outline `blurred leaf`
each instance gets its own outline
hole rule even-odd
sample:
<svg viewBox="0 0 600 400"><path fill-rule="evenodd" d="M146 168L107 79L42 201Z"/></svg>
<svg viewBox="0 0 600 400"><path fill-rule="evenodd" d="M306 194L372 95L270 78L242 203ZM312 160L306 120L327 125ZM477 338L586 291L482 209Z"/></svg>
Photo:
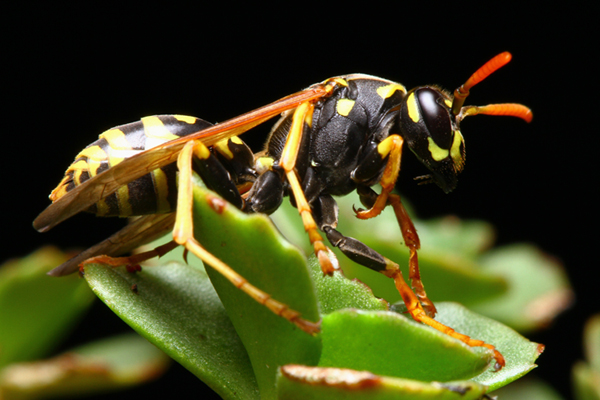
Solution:
<svg viewBox="0 0 600 400"><path fill-rule="evenodd" d="M225 399L255 399L259 397L255 379L246 352L212 286L210 281L204 272L176 262L169 262L156 268L148 267L135 274L128 273L123 268L113 269L100 265L86 265L85 277L93 291L118 315L135 330L197 376Z"/></svg>
<svg viewBox="0 0 600 400"><path fill-rule="evenodd" d="M572 303L574 297L565 273L560 264L531 245L523 244L517 244L493 250L482 256L480 262L482 270L505 278L509 284L509 290L499 298L470 306L473 310L491 317L522 331L527 331L547 326L557 314L569 307Z"/></svg>
<svg viewBox="0 0 600 400"><path fill-rule="evenodd" d="M579 400L600 400L600 314L590 318L586 324L584 330L584 351L587 362L580 361L574 365L572 373L575 396Z"/></svg>
<svg viewBox="0 0 600 400"><path fill-rule="evenodd" d="M61 397L97 393L140 384L161 375L171 361L165 354L136 334L126 334L85 345L47 360L16 364L11 365L0 372L0 397L6 400L15 399L27 399Z"/></svg>
<svg viewBox="0 0 600 400"><path fill-rule="evenodd" d="M562 397L550 386L544 382L528 376L529 377L519 380L491 393L490 396L496 396L500 399L524 399L547 400L562 400Z"/></svg>
<svg viewBox="0 0 600 400"><path fill-rule="evenodd" d="M52 247L44 247L21 259L8 261L0 267L0 328L0 367L19 361L31 360L46 355L72 327L75 322L91 304L94 296L85 283L75 275L59 279L45 275L48 271L68 259L67 255Z"/></svg>

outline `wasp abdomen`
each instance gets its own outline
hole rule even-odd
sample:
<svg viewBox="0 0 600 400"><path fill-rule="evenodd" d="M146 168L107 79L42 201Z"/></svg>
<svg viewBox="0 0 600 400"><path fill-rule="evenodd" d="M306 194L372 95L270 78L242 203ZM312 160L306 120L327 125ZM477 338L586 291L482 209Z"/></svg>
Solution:
<svg viewBox="0 0 600 400"><path fill-rule="evenodd" d="M71 190L89 179L130 157L168 141L197 132L212 125L208 122L198 118L180 115L157 115L143 118L139 121L111 128L99 135L99 139L88 146L77 155L74 162L69 166L62 181L51 193L50 199L54 202ZM117 191L86 210L99 216L119 216L124 217L149 214L170 212L175 209L177 193L176 184L176 166L174 163L153 171L121 187Z"/></svg>

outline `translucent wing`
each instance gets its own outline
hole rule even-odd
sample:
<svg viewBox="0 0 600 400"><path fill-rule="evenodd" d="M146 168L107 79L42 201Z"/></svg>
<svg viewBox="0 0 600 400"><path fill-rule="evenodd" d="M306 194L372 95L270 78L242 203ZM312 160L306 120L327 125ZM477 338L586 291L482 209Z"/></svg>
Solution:
<svg viewBox="0 0 600 400"><path fill-rule="evenodd" d="M135 220L108 238L86 250L47 273L52 276L62 276L76 272L79 268L79 264L88 259L99 255L118 256L130 252L140 246L148 243L163 236L171 230L173 226L175 218L175 213L168 214L155 214L143 216Z"/></svg>
<svg viewBox="0 0 600 400"><path fill-rule="evenodd" d="M163 144L138 154L127 159L81 184L47 207L35 220L33 224L34 228L41 232L45 232L61 222L82 211L114 192L120 187L156 169L176 161L178 155L185 143L191 140L201 140L207 145L211 145L223 139L239 135L277 115L296 107L301 103L308 101L314 101L328 93L322 85L316 85L312 87L283 98L270 104L195 133Z"/></svg>

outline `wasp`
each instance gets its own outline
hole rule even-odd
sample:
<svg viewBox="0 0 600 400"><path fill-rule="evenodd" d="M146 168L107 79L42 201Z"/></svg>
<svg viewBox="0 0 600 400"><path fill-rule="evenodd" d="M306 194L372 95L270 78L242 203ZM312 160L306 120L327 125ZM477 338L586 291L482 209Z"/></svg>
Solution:
<svg viewBox="0 0 600 400"><path fill-rule="evenodd" d="M399 195L392 193L400 170L402 150L405 145L430 172L425 181L434 183L447 193L456 187L458 174L464 169L465 143L459 125L465 117L480 114L514 116L529 122L532 118L531 109L519 104L494 104L483 106L463 106L470 89L510 61L511 54L505 51L488 61L452 94L435 86L420 86L410 90L396 82L364 74L353 74L331 78L255 110L215 125L198 118L178 115L158 115L108 130L78 155L50 196L53 203L34 220L34 227L42 233L83 210L102 216L143 216L105 240L48 273L57 276L76 272L82 262L102 262L114 266L135 264L181 245L219 272L248 295L308 333L317 334L320 323L304 320L300 314L257 288L205 249L193 236L192 203L192 173L197 173L208 187L241 210L250 213L270 213L277 209L287 195L297 208L324 275L331 275L336 268L322 235L352 260L392 278L413 319L433 327L472 346L485 346L494 352L496 371L506 365L502 354L492 345L461 334L435 320L436 307L428 298L420 277L418 262L419 237ZM334 196L343 196L356 190L365 209L355 209L357 219L375 218L388 204L394 210L405 244L409 249L409 287L398 265L354 238L345 236L337 230L338 210ZM255 153L237 136L278 115L282 115L272 129L264 151ZM173 231L173 241L151 251L128 257L117 257L164 234ZM372 188L376 183L382 187L379 194Z"/></svg>

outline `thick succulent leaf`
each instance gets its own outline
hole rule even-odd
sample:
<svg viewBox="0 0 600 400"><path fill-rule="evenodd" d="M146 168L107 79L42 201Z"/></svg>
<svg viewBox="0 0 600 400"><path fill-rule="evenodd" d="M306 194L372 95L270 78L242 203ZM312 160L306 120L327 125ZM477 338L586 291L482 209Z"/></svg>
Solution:
<svg viewBox="0 0 600 400"><path fill-rule="evenodd" d="M248 215L240 212L231 205L217 198L201 187L195 187L194 219L196 239L209 251L234 269L251 283L277 300L300 312L303 318L314 322L319 320L320 316L315 294L315 290L306 265L306 259L297 248L283 239L268 217L261 215ZM205 267L249 355L263 399L276 398L276 373L279 366L292 363L297 364L316 365L320 352L320 339L302 331L294 325L253 300L214 270Z"/></svg>
<svg viewBox="0 0 600 400"><path fill-rule="evenodd" d="M67 255L51 247L45 247L24 258L6 262L0 269L0 367L13 362L36 359L47 354L73 325L76 320L91 304L94 297L83 280L79 279L76 275L58 279L45 275L48 271L68 259Z"/></svg>
<svg viewBox="0 0 600 400"><path fill-rule="evenodd" d="M370 372L335 368L319 368L294 365L290 365L282 367L278 381L278 393L279 399L292 400L330 400L343 399L350 400L355 399L384 400L406 399L425 400L429 399L444 400L462 400L479 399L486 391L486 387L474 382L464 381L447 382L443 383L437 382L428 383L411 380L374 375Z"/></svg>
<svg viewBox="0 0 600 400"><path fill-rule="evenodd" d="M86 265L85 277L93 291L118 315L135 330L197 376L225 399L255 399L259 397L255 379L247 354L209 280L204 272L180 263L169 262L156 268L148 267L135 274L126 272L123 268L113 269L100 265Z"/></svg>
<svg viewBox="0 0 600 400"><path fill-rule="evenodd" d="M68 397L103 392L139 384L163 374L171 360L162 352L143 338L136 334L125 334L79 347L47 360L13 364L0 372L0 399L26 399Z"/></svg>
<svg viewBox="0 0 600 400"><path fill-rule="evenodd" d="M485 371L492 360L491 353L480 348L472 348L440 332L413 321L395 312L378 311L340 310L324 316L322 326L323 352L318 366L325 367L347 368L360 371L365 370L378 375L399 377L427 382L432 381L445 381L469 379Z"/></svg>
<svg viewBox="0 0 600 400"><path fill-rule="evenodd" d="M482 348L471 348L456 340L431 328L415 322L401 314L363 311L344 310L323 317L323 353L319 366L366 370L383 375L415 379L424 381L433 380L438 381L468 379L485 371L490 359L490 354ZM535 367L534 362L543 347L526 339L508 327L452 303L436 303L439 312L437 319L460 332L496 345L506 358L507 366L499 373L489 371L473 379L497 388L516 379ZM332 278L321 276L317 262L311 257L310 265L316 285L321 308L330 312L345 307L365 308L362 310L382 310L385 303L379 302L363 284L345 279L337 275ZM403 309L402 305L393 309Z"/></svg>
<svg viewBox="0 0 600 400"><path fill-rule="evenodd" d="M527 244L518 244L500 248L489 252L480 258L480 266L483 271L505 277L509 285L509 291L496 299L472 305L472 309L511 326L521 331L528 331L548 325L556 315L570 306L574 298L568 279L561 265L557 261L542 253L539 249Z"/></svg>
<svg viewBox="0 0 600 400"><path fill-rule="evenodd" d="M496 373L491 367L484 373L472 379L477 382L489 386L491 391L502 387L526 374L538 365L534 363L544 349L543 345L531 342L509 327L491 319L477 314L456 303L435 303L439 313L436 319L454 329L475 339L482 340L495 346L502 353L506 360L506 366Z"/></svg>

